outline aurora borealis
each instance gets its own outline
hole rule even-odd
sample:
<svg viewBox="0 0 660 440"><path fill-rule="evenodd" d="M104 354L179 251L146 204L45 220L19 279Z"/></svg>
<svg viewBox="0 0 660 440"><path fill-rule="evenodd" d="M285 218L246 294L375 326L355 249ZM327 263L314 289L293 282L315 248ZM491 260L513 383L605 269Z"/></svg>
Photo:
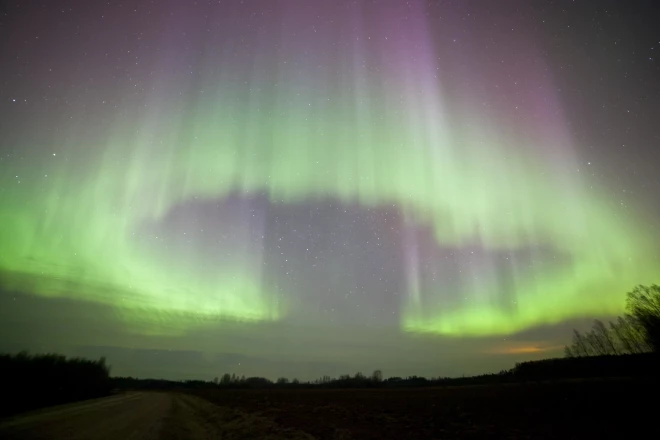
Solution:
<svg viewBox="0 0 660 440"><path fill-rule="evenodd" d="M660 235L657 230L659 180L652 171L659 135L650 115L658 109L658 68L651 52L660 50L660 39L632 29L634 21L610 4L591 10L584 6L529 6L527 2L377 1L247 1L69 2L47 5L28 1L6 6L3 21L0 190L0 282L5 296L42 304L64 304L76 322L78 305L106 310L103 320L124 336L66 340L68 344L183 350L275 357L278 346L289 358L359 365L363 358L387 360L386 352L425 342L435 347L477 344L490 353L507 338L572 321L621 313L626 291L636 284L658 282ZM12 343L44 344L39 335L14 332ZM200 334L222 341L228 334L249 338L249 343L208 343ZM562 339L549 330L534 342L554 347ZM9 329L36 319L15 309ZM602 27L574 28L591 16ZM379 348L383 335L391 335L396 347ZM362 343L358 356L347 347ZM526 352L513 342L510 353ZM422 349L413 362L425 363Z"/></svg>

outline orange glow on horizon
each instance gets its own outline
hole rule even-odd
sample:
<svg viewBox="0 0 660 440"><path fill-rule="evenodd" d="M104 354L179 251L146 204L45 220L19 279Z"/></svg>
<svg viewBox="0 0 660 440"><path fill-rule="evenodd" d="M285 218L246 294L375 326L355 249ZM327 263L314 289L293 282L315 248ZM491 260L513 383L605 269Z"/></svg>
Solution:
<svg viewBox="0 0 660 440"><path fill-rule="evenodd" d="M559 350L563 348L563 346L544 346L543 344L527 343L520 343L522 344L504 346L498 347L491 350L487 353L494 354L527 354L547 352L552 351Z"/></svg>

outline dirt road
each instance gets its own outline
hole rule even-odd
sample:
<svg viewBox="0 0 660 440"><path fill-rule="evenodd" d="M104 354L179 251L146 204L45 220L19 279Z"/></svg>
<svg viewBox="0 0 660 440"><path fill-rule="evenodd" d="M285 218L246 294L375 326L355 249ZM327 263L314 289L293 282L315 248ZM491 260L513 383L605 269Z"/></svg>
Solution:
<svg viewBox="0 0 660 440"><path fill-rule="evenodd" d="M303 432L281 428L269 420L242 413L229 408L219 407L196 397L181 394L136 392L46 409L0 422L0 438L23 440L61 439L74 440L106 440L115 439L126 440L227 439L265 438L270 439L313 439Z"/></svg>

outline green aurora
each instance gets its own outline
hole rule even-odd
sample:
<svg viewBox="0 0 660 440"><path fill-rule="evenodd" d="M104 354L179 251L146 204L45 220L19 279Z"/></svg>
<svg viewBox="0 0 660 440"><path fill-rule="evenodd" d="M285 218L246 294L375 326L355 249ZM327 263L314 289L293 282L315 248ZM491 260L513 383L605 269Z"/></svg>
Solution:
<svg viewBox="0 0 660 440"><path fill-rule="evenodd" d="M622 293L636 284L653 282L660 264L653 256L642 213L622 215L605 187L585 178L561 116L541 122L519 122L480 106L480 91L445 87L438 59L420 13L418 30L387 31L388 40L418 40L417 53L385 44L385 30L370 29L388 55L371 62L383 68L377 72L356 61L370 43L348 43L327 58L332 73L314 75L316 60L309 56L295 70L281 63L304 44L291 40L288 52L268 55L266 35L255 40L254 47L229 65L230 54L208 47L198 62L202 74L197 82L157 77L138 107L135 98L107 113L111 120L103 131L71 124L55 137L41 132L31 137L40 147L28 150L27 160L6 159L0 172L0 243L0 279L5 289L48 297L65 297L111 305L132 331L145 334L177 334L222 320L249 322L285 321L295 314L294 295L278 295L262 274L263 250L238 246L231 261L203 262L191 246L185 254L166 249L166 238L142 233L144 225L157 223L181 205L193 200L221 200L235 193L247 197L265 194L272 206L297 206L330 199L364 208L395 207L407 223L396 228L429 228L438 248L474 247L487 252L515 252L521 249L548 249L558 257L554 264L541 259L511 263L507 295L516 305L501 303L501 277L495 265L465 268L460 285L428 287L420 278L420 259L414 237L404 240L406 293L400 297L399 322L401 331L456 336L507 334L571 318L620 313L623 308ZM356 33L345 36L338 24L331 34L342 41L354 41ZM317 53L328 49L319 36ZM548 114L555 114L556 103L548 102ZM441 298L462 297L446 306ZM338 284L333 294L340 295L347 286ZM159 61L167 71L167 58ZM243 228L234 230L239 240Z"/></svg>
<svg viewBox="0 0 660 440"><path fill-rule="evenodd" d="M53 157L43 177L30 183L6 176L1 207L3 253L0 262L6 287L47 296L65 296L107 303L117 307L129 322L140 315L165 314L194 322L214 317L252 321L285 319L288 305L277 302L259 282L252 254L221 268L212 276L200 277L194 269L182 270L151 258L150 243L136 245L132 235L139 224L162 217L174 206L190 198L221 198L237 190L243 194L266 192L273 204L293 204L327 196L368 207L394 204L417 222L431 226L438 244L460 246L475 242L487 249L515 249L530 242L551 247L570 257L570 264L537 271L532 260L515 278L516 311L503 311L490 291L497 274L485 271L470 285L471 299L455 311L433 306L433 292L419 292L413 270L409 274L409 290L400 323L404 330L457 335L510 333L532 326L585 315L617 312L622 308L621 293L629 286L649 279L657 265L649 260L635 223L610 215L605 197L581 186L579 181L560 182L535 161L518 156L502 161L507 152L504 141L485 134L457 132L448 126L430 128L420 123L395 124L395 115L384 115L391 123L374 126L351 116L338 122L336 109L322 111L315 117L256 118L248 112L241 125L217 108L208 122L196 117L179 122L191 128L187 139L170 132L163 138L176 140L153 147L149 131L125 127L117 133L139 133L133 136L113 136L101 150L105 153L83 173L70 169L66 151ZM137 122L137 127L149 127L149 120ZM265 148L264 138L272 138L272 144ZM236 145L248 145L242 152Z"/></svg>

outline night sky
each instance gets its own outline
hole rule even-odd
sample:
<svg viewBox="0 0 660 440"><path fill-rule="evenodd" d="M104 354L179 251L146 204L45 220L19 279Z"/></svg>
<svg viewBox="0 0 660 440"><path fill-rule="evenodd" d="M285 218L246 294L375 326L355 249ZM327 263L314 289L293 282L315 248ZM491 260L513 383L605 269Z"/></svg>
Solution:
<svg viewBox="0 0 660 440"><path fill-rule="evenodd" d="M560 355L572 329L622 313L627 291L637 284L660 283L660 29L653 1L443 1L405 0L39 1L0 1L0 350L58 351L68 355L107 356L115 375L207 379L227 373L306 379L381 368L385 375L451 376L499 371L521 360Z"/></svg>

